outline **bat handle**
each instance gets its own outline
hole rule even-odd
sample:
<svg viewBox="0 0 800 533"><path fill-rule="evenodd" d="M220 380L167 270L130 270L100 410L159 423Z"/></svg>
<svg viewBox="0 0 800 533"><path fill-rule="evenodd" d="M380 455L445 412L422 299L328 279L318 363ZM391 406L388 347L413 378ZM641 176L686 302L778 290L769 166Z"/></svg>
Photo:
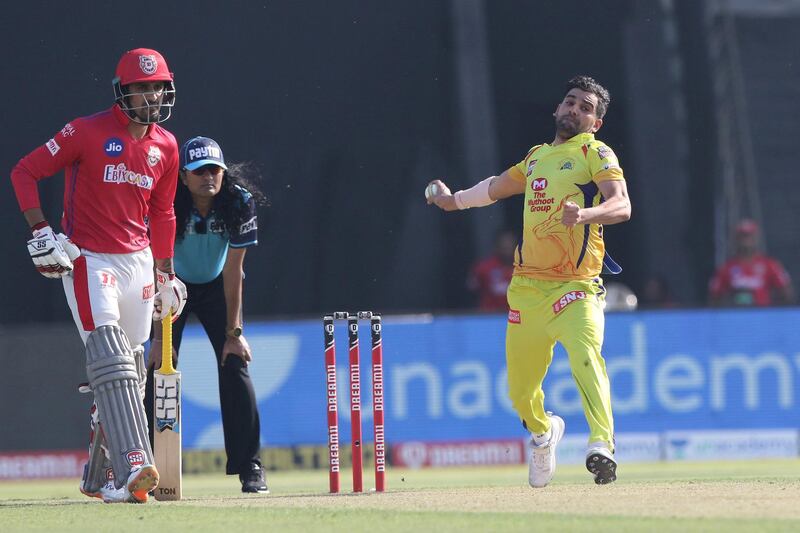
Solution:
<svg viewBox="0 0 800 533"><path fill-rule="evenodd" d="M162 373L169 374L174 373L175 371L172 360L172 313L170 309L162 320L162 354L161 369Z"/></svg>

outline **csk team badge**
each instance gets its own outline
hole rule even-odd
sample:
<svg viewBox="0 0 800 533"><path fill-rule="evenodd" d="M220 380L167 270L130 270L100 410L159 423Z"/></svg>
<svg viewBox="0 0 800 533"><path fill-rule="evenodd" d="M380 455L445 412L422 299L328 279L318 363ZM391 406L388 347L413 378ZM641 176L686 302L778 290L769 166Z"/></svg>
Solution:
<svg viewBox="0 0 800 533"><path fill-rule="evenodd" d="M156 146L151 146L148 151L147 160L150 167L152 167L159 163L161 158L161 154L160 149Z"/></svg>

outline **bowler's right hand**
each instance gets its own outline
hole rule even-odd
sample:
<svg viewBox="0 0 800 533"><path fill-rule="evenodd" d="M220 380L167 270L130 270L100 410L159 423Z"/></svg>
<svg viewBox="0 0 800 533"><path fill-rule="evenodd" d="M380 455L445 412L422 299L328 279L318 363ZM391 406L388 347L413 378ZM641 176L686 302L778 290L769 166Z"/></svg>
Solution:
<svg viewBox="0 0 800 533"><path fill-rule="evenodd" d="M428 205L433 204L445 211L451 211L458 210L458 207L455 202L455 199L450 190L445 183L437 179L429 182L425 189L426 193L426 200Z"/></svg>

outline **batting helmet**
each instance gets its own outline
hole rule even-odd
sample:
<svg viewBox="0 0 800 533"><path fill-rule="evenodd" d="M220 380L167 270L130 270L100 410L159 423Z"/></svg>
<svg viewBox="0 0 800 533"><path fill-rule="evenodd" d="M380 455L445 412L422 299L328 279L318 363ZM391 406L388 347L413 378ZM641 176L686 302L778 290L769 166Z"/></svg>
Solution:
<svg viewBox="0 0 800 533"><path fill-rule="evenodd" d="M175 98L174 76L170 71L163 56L156 50L144 48L138 48L124 53L117 65L115 76L112 82L116 101L120 106L134 121L145 124L163 122L170 117ZM148 83L150 82L164 82L165 85L161 102L157 104L150 104L145 97L143 106L131 107L127 99L132 93L126 88L133 83ZM139 109L148 109L155 105L159 105L159 113L154 120L148 112L144 119L135 112ZM147 93L137 93L142 95Z"/></svg>

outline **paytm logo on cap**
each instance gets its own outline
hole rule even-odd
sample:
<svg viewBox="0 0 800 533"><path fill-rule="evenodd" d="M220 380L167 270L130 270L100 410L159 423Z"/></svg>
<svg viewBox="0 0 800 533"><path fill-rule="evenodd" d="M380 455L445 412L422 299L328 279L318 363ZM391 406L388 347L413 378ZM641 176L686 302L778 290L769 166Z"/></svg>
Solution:
<svg viewBox="0 0 800 533"><path fill-rule="evenodd" d="M194 148L189 149L188 156L190 161L203 158L211 157L217 159L221 159L221 151L218 147L210 146L204 146L200 147Z"/></svg>

